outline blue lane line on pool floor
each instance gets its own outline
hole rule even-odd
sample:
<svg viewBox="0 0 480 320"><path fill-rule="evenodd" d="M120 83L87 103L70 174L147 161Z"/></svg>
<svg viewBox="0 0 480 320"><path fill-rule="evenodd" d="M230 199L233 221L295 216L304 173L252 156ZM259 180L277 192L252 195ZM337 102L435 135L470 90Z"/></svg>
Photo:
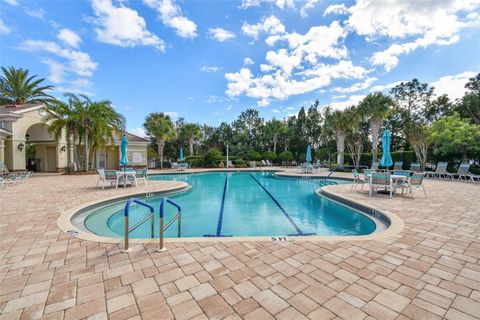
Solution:
<svg viewBox="0 0 480 320"><path fill-rule="evenodd" d="M249 174L269 196L279 208L289 221L296 230L298 234L289 234L289 236L304 236L313 235L316 233L303 233L287 212L276 199L262 184L259 180L250 173Z"/></svg>
<svg viewBox="0 0 480 320"><path fill-rule="evenodd" d="M231 235L221 235L221 230L223 222L223 217L225 200L228 182L228 175L226 175L225 180L223 191L219 216L217 224L217 228L216 233L215 235L209 235L207 234L203 236L205 237L231 237Z"/></svg>

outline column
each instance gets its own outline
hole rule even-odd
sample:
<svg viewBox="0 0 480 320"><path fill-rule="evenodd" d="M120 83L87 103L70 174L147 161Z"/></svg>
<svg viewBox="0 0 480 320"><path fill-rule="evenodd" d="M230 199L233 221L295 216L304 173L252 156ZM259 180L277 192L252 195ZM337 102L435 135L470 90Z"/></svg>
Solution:
<svg viewBox="0 0 480 320"><path fill-rule="evenodd" d="M0 162L5 162L5 139L1 138L0 139Z"/></svg>

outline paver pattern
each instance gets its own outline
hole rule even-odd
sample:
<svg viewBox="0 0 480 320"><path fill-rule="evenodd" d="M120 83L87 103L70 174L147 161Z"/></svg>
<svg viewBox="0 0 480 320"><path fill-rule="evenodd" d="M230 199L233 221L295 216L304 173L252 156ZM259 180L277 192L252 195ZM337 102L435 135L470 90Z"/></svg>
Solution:
<svg viewBox="0 0 480 320"><path fill-rule="evenodd" d="M427 200L420 191L414 196L389 198L383 194L368 198L366 191L350 192L348 185L329 187L339 194L393 212L405 221L405 229L397 235L384 240L337 242L271 242L167 243L168 252L156 253L156 244L135 244L130 253L121 253L121 245L91 242L69 237L56 227L56 220L63 210L95 199L132 192L124 189L102 191L95 188L96 176L35 176L25 184L0 190L0 319L7 319L312 319L480 319L480 187L468 183L427 181Z"/></svg>

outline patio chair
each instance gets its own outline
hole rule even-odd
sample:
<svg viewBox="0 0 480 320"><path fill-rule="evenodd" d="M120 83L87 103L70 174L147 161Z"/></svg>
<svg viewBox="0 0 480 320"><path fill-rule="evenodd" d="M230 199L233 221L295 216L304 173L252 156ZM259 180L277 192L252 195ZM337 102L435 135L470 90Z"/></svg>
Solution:
<svg viewBox="0 0 480 320"><path fill-rule="evenodd" d="M465 181L469 180L474 183L476 179L480 181L480 175L476 175L469 172L470 166L471 166L469 162L465 162L461 163L456 174L453 175L458 176L458 179L461 180L465 179Z"/></svg>
<svg viewBox="0 0 480 320"><path fill-rule="evenodd" d="M403 161L395 161L393 170L403 170Z"/></svg>
<svg viewBox="0 0 480 320"><path fill-rule="evenodd" d="M439 162L437 165L436 170L433 172L428 172L426 176L433 177L433 178L437 177L439 178L446 177L444 178L450 177L448 178L453 179L453 175L447 171L448 162Z"/></svg>
<svg viewBox="0 0 480 320"><path fill-rule="evenodd" d="M176 170L178 169L178 163L176 162L172 162L170 163L171 169Z"/></svg>
<svg viewBox="0 0 480 320"><path fill-rule="evenodd" d="M361 178L359 172L355 169L352 170L353 178L353 183L350 191L353 191L360 183L362 187L362 190L365 182L365 180Z"/></svg>
<svg viewBox="0 0 480 320"><path fill-rule="evenodd" d="M119 178L121 177L117 174L116 170L97 169L97 173L99 174L99 179L97 182L97 188L101 182L102 184L102 190L104 190L105 184L110 184L110 186L116 185L114 186L118 189Z"/></svg>
<svg viewBox="0 0 480 320"><path fill-rule="evenodd" d="M410 171L415 172L419 172L421 171L421 167L420 163L416 162L412 162L410 166Z"/></svg>
<svg viewBox="0 0 480 320"><path fill-rule="evenodd" d="M387 173L383 173L373 172L371 178L369 182L369 195L372 196L373 192L376 192L379 188L382 189L388 190L391 198L394 190L394 187L390 178L390 173L386 172Z"/></svg>
<svg viewBox="0 0 480 320"><path fill-rule="evenodd" d="M265 160L261 160L261 166L268 166Z"/></svg>
<svg viewBox="0 0 480 320"><path fill-rule="evenodd" d="M370 170L372 170L377 171L379 168L379 162L372 162L372 164Z"/></svg>
<svg viewBox="0 0 480 320"><path fill-rule="evenodd" d="M189 167L188 163L180 163L178 166L178 170L181 171L186 171Z"/></svg>
<svg viewBox="0 0 480 320"><path fill-rule="evenodd" d="M268 159L266 160L265 160L267 164L267 166L271 166L270 167L274 165L271 163L270 162Z"/></svg>
<svg viewBox="0 0 480 320"><path fill-rule="evenodd" d="M148 175L147 168L143 168L145 169L138 169L137 168L135 177L138 183L139 180L143 180L145 184L146 187L149 184L147 183Z"/></svg>
<svg viewBox="0 0 480 320"><path fill-rule="evenodd" d="M235 166L230 159L228 162L227 160L227 167L230 168L235 168Z"/></svg>
<svg viewBox="0 0 480 320"><path fill-rule="evenodd" d="M398 187L402 188L402 195L404 189L408 190L412 197L413 199L413 195L412 188L420 189L419 188L423 190L425 198L427 197L426 190L423 184L424 173L415 173L409 178L404 179L406 180L401 180L396 183L396 187L398 188Z"/></svg>

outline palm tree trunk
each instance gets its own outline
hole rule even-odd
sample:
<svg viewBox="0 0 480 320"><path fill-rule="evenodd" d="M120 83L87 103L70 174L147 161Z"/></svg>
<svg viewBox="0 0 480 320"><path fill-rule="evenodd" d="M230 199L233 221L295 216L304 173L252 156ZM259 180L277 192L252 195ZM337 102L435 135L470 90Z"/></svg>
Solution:
<svg viewBox="0 0 480 320"><path fill-rule="evenodd" d="M336 139L337 149L337 166L343 166L344 162L344 158L345 142L345 133L344 133L340 131L338 132L337 133Z"/></svg>
<svg viewBox="0 0 480 320"><path fill-rule="evenodd" d="M158 153L160 157L161 167L162 170L163 168L163 153L165 144L165 140L163 139L158 139L157 141L158 149Z"/></svg>
<svg viewBox="0 0 480 320"><path fill-rule="evenodd" d="M378 162L378 148L379 134L381 122L380 121L375 119L374 121L372 118L371 122L372 136L372 150L373 162Z"/></svg>
<svg viewBox="0 0 480 320"><path fill-rule="evenodd" d="M88 130L85 130L84 137L84 145L85 149L84 152L85 156L84 163L84 171L88 171L89 156L89 152L88 135Z"/></svg>
<svg viewBox="0 0 480 320"><path fill-rule="evenodd" d="M194 140L193 138L189 138L189 146L190 156L193 156L193 150L194 152L193 148Z"/></svg>
<svg viewBox="0 0 480 320"><path fill-rule="evenodd" d="M273 138L273 152L276 153L276 149L277 143L278 138L275 136Z"/></svg>

